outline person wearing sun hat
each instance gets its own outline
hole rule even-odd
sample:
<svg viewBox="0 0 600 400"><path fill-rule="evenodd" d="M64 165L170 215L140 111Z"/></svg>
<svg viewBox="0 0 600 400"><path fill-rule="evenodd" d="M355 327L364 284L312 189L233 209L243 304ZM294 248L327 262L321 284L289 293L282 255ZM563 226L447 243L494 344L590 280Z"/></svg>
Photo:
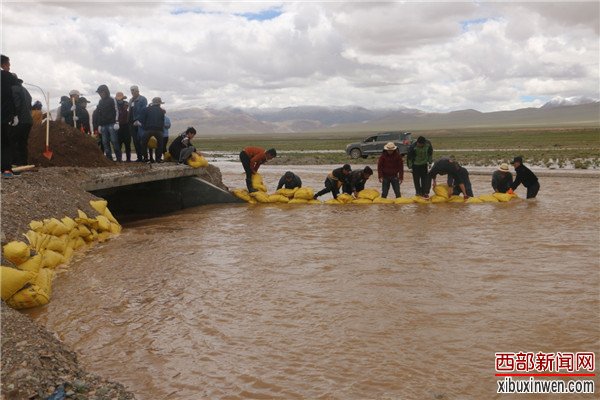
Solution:
<svg viewBox="0 0 600 400"><path fill-rule="evenodd" d="M384 149L378 160L377 170L379 182L382 182L382 187L381 198L387 198L390 186L391 185L396 198L401 197L400 185L403 181L404 164L402 155L397 150L397 146L392 142L388 142L384 147Z"/></svg>
<svg viewBox="0 0 600 400"><path fill-rule="evenodd" d="M495 192L501 193L505 193L509 191L513 183L513 178L511 172L510 172L508 163L503 163L493 172L492 177L491 184Z"/></svg>
<svg viewBox="0 0 600 400"><path fill-rule="evenodd" d="M511 186L512 190L514 190L522 183L527 189L527 199L535 198L540 188L539 182L537 176L528 168L523 165L523 160L521 156L518 156L513 159L512 163L514 168L516 172L516 176L514 181Z"/></svg>

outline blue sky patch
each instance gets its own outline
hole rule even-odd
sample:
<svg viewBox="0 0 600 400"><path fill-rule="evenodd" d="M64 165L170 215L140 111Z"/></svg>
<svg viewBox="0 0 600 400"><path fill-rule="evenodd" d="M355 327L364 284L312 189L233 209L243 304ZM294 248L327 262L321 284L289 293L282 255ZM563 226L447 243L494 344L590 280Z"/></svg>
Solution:
<svg viewBox="0 0 600 400"><path fill-rule="evenodd" d="M264 10L257 13L249 13L235 14L241 16L249 20L253 20L262 21L274 19L280 16L283 12L278 8L274 8L272 9Z"/></svg>
<svg viewBox="0 0 600 400"><path fill-rule="evenodd" d="M460 21L461 26L463 31L468 31L470 27L470 26L475 25L483 24L492 18L477 18L479 19L475 19Z"/></svg>

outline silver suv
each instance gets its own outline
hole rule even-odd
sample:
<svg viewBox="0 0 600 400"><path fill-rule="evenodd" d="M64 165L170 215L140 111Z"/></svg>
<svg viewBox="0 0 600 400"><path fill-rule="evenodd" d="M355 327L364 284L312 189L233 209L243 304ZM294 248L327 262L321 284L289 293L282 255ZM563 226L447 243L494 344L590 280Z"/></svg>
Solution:
<svg viewBox="0 0 600 400"><path fill-rule="evenodd" d="M353 159L366 158L370 155L380 155L382 152L385 145L389 142L394 142L398 148L400 154L406 154L412 141L410 132L382 132L366 138L361 142L348 144L346 147L346 153Z"/></svg>

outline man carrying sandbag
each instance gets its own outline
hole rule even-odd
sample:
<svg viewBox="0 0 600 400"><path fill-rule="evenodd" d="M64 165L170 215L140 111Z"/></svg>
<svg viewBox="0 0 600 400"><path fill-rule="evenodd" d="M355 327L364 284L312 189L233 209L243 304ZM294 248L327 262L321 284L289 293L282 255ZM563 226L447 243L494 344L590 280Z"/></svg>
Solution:
<svg viewBox="0 0 600 400"><path fill-rule="evenodd" d="M282 189L280 188L285 187L287 189L291 189L298 188L302 187L302 182L299 176L290 171L287 171L280 179L277 186L277 190Z"/></svg>
<svg viewBox="0 0 600 400"><path fill-rule="evenodd" d="M339 195L340 188L349 183L349 177L351 172L352 172L350 164L345 164L340 168L334 169L327 177L325 180L325 188L320 191L314 195L313 199L316 199L320 196L329 192L331 192L334 199L337 199L338 193Z"/></svg>
<svg viewBox="0 0 600 400"><path fill-rule="evenodd" d="M170 145L168 150L171 156L171 160L181 163L185 163L190 156L191 156L193 152L196 152L196 148L192 144L193 139L196 134L196 130L192 127L188 127L185 132L179 135Z"/></svg>
<svg viewBox="0 0 600 400"><path fill-rule="evenodd" d="M246 174L246 185L249 193L258 191L252 186L252 174L257 173L260 166L264 163L276 157L276 150L272 148L266 151L260 147L249 146L244 148L240 153L239 157Z"/></svg>
<svg viewBox="0 0 600 400"><path fill-rule="evenodd" d="M461 167L453 155L450 156L441 158L435 162L427 176L431 179L432 185L435 189L437 175L449 175L449 178L452 178L452 184L458 188L460 194L461 191L465 200L469 198L465 184L463 181L465 173L459 173Z"/></svg>
<svg viewBox="0 0 600 400"><path fill-rule="evenodd" d="M491 185L495 193L506 193L511 189L513 182L512 174L510 172L508 163L502 163L496 171L492 175Z"/></svg>
<svg viewBox="0 0 600 400"><path fill-rule="evenodd" d="M343 190L344 193L350 194L357 198L359 192L364 190L367 181L373 174L372 170L368 165L364 169L360 170L355 170L350 173L348 180L348 182L344 185Z"/></svg>

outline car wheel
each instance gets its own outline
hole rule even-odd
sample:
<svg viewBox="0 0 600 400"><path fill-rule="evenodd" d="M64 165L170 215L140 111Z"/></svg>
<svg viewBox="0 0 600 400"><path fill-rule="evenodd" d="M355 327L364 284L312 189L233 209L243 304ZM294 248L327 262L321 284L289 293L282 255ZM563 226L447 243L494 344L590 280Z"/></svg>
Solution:
<svg viewBox="0 0 600 400"><path fill-rule="evenodd" d="M352 159L357 159L361 157L362 155L361 150L357 148L355 148L350 151L350 155Z"/></svg>

